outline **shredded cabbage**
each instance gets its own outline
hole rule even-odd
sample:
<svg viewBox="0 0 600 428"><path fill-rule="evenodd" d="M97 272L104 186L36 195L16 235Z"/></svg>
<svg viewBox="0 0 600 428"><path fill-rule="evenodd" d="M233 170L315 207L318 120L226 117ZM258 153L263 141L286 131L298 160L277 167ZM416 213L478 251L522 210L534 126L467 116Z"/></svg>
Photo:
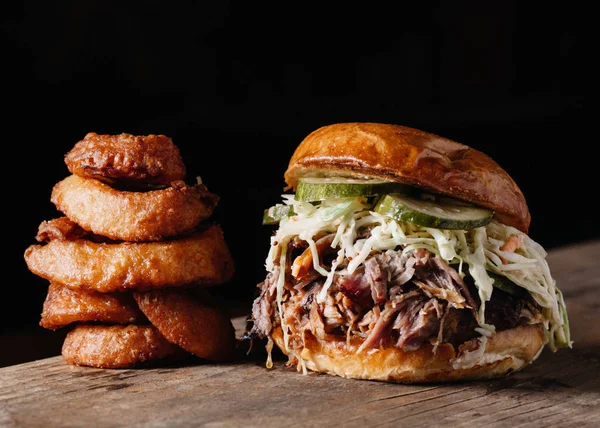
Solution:
<svg viewBox="0 0 600 428"><path fill-rule="evenodd" d="M283 314L282 299L284 290L285 280L285 270L287 247L287 242L286 240L285 245L281 245L280 266L279 273L277 281L276 294L276 299L280 316L280 321L283 334L284 343L286 351L289 351L288 343L289 341L289 337Z"/></svg>
<svg viewBox="0 0 600 428"><path fill-rule="evenodd" d="M306 241L312 250L314 268L327 279L317 299L322 302L333 279L334 273L342 275L350 274L360 267L373 251L395 250L399 248L404 252L419 248L423 248L441 257L449 263L458 264L457 270L462 278L466 274L463 269L466 263L477 288L481 303L477 318L479 326L477 330L484 338L495 331L494 326L484 322L485 303L491 299L494 287L488 271L504 276L529 292L534 300L541 306L544 319L546 341L554 352L559 347L572 346L566 309L562 295L558 289L546 261L547 252L540 245L518 229L505 225L494 220L485 226L470 230L443 230L423 227L398 221L370 210L371 206L365 198L328 199L317 204L296 201L293 195L282 195L285 203L293 206L295 215L281 221L278 230L271 239L271 246L265 265L268 271L275 272L275 261L279 259L280 276L277 285L277 303L281 315L287 244L296 236ZM331 246L339 249L338 256L329 270L320 264L313 237L323 233L336 233ZM502 250L503 246L514 236L519 238L521 245L514 251ZM359 229L366 226L370 229L366 237L358 239ZM344 257L350 261L345 268L337 270ZM284 339L287 348L287 333L281 317Z"/></svg>

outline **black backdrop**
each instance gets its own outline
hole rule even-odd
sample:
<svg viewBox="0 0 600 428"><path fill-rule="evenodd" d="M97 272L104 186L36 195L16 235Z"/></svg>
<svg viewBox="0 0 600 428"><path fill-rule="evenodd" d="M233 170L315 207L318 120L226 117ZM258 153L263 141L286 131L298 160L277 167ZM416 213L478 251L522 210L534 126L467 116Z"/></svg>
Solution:
<svg viewBox="0 0 600 428"><path fill-rule="evenodd" d="M256 283L262 279L270 229L260 225L263 209L280 200L287 161L302 138L318 126L345 121L379 121L418 127L459 141L488 153L513 176L526 196L532 216L530 235L547 248L599 237L593 202L598 182L593 154L595 143L588 134L591 75L588 35L590 12L572 5L510 1L498 2L446 2L436 6L399 3L389 10L372 3L353 9L304 3L224 2L126 2L88 0L76 2L13 2L2 6L3 157L5 234L4 265L6 274L0 299L0 331L7 335L36 331L47 282L28 272L22 254L33 241L40 221L59 216L49 199L52 186L68 174L62 156L88 132L169 135L180 148L191 178L199 174L210 189L222 198L213 219L221 223L237 264L236 278L219 291L224 298L252 299Z"/></svg>

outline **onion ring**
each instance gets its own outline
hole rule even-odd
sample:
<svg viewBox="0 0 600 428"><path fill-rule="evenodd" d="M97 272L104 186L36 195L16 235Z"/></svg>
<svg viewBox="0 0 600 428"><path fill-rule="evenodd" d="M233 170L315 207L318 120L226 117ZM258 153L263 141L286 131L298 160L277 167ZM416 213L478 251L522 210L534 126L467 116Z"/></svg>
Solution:
<svg viewBox="0 0 600 428"><path fill-rule="evenodd" d="M101 322L107 324L129 324L147 320L138 307L130 292L116 293L101 293L89 290L73 290L61 284L52 282L49 287L46 298L44 302L41 317L40 326L50 330L55 330L75 322Z"/></svg>
<svg viewBox="0 0 600 428"><path fill-rule="evenodd" d="M187 185L182 181L174 181L171 186L163 189L146 191L124 191L115 189L107 184L95 179L71 175L54 185L51 195L51 201L56 208L84 229L111 239L136 242L147 241L156 241L185 233L193 229L202 221L211 216L219 200L218 196L208 191L204 184Z"/></svg>
<svg viewBox="0 0 600 428"><path fill-rule="evenodd" d="M87 232L76 224L66 217L57 218L42 222L38 228L38 232L35 239L39 242L48 242L54 239L62 240L63 239L77 239L86 237Z"/></svg>
<svg viewBox="0 0 600 428"><path fill-rule="evenodd" d="M112 243L97 243L85 239L63 240L55 239L45 244L32 244L25 251L24 257L29 270L35 274L52 282L58 282L75 289L89 289L101 292L110 292L130 290L144 290L193 284L200 286L215 285L228 281L234 275L234 263L221 228L218 224L210 224L192 234L167 241L135 243L128 242Z"/></svg>
<svg viewBox="0 0 600 428"><path fill-rule="evenodd" d="M72 174L104 180L110 179L128 182L141 182L147 184L169 185L173 181L185 179L186 169L179 150L173 143L171 139L163 135L157 135L137 136L125 133L116 135L100 135L91 131L66 154L64 160L69 170Z"/></svg>
<svg viewBox="0 0 600 428"><path fill-rule="evenodd" d="M166 339L200 358L215 361L231 360L235 349L235 330L230 319L217 308L209 305L192 296L186 289L171 289L142 292L134 292L133 295L141 310Z"/></svg>
<svg viewBox="0 0 600 428"><path fill-rule="evenodd" d="M115 369L120 368L134 368L143 363L150 364L166 357L177 356L181 353L181 349L166 340L155 327L148 325L101 325L79 324L67 333L62 348L62 355L66 362L73 365Z"/></svg>
<svg viewBox="0 0 600 428"><path fill-rule="evenodd" d="M65 216L43 221L38 228L38 232L35 238L38 242L48 242L55 239L62 240L87 239L96 242L107 242L111 239L98 235L96 235L83 229L77 224Z"/></svg>

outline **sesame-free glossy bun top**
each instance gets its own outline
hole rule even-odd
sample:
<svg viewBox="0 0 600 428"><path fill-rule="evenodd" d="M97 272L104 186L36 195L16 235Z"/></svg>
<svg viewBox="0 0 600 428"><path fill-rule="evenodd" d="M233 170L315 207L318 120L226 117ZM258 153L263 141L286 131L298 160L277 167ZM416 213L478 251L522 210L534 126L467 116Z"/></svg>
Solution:
<svg viewBox="0 0 600 428"><path fill-rule="evenodd" d="M292 156L284 176L288 189L295 190L300 178L310 176L343 176L379 178L406 183L486 207L494 210L496 220L527 233L530 223L530 214L524 195L509 174L492 159L482 152L443 137L416 129L399 125L362 122L351 122L324 126L310 133L298 146Z"/></svg>

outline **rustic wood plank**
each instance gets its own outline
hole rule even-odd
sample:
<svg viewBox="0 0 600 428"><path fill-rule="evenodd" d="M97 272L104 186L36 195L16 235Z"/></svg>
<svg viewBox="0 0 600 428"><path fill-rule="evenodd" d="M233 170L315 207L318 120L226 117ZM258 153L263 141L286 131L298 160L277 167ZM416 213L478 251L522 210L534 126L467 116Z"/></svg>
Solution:
<svg viewBox="0 0 600 428"><path fill-rule="evenodd" d="M600 426L600 337L596 329L600 319L600 242L590 242L553 250L548 257L552 272L565 296L575 343L573 349L560 349L555 354L546 349L534 364L506 378L493 381L466 382L424 385L400 385L369 381L352 380L312 373L305 375L277 360L273 370L266 369L262 358L250 357L226 364L193 363L183 367L163 367L133 370L108 370L68 366L59 356L0 369L0 427L43 426L91 426L136 426L165 427L194 425L229 426L392 426L429 427L433 425L511 427L538 425L568 427ZM244 318L235 318L238 334L243 330Z"/></svg>

